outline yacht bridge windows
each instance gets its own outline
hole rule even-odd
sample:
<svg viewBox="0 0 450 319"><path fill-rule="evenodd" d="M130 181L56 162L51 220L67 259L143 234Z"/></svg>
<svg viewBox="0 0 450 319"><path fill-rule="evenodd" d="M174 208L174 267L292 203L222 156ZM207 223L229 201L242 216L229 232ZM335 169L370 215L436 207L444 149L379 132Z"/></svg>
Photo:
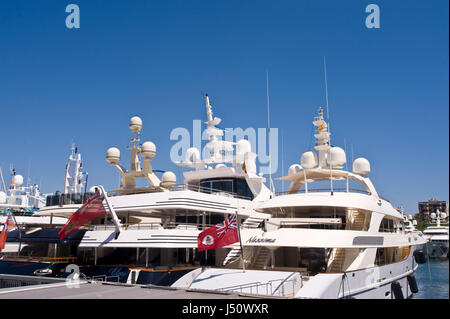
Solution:
<svg viewBox="0 0 450 319"><path fill-rule="evenodd" d="M188 185L188 189L192 190L210 194L218 193L222 193L229 194L235 197L251 200L253 200L254 196L249 187L245 179L239 178L210 178L201 180L196 184L193 183Z"/></svg>
<svg viewBox="0 0 450 319"><path fill-rule="evenodd" d="M93 196L94 196L94 193L87 192L85 193L67 193L69 194L57 192L56 191L54 195L51 195L47 196L46 201L46 206L52 206L72 204L83 204L88 201L87 200Z"/></svg>

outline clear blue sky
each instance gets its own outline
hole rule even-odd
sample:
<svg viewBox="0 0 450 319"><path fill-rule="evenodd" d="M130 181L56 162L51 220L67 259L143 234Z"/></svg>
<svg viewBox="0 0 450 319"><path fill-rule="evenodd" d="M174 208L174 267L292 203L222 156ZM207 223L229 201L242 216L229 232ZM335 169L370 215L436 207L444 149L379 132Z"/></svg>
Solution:
<svg viewBox="0 0 450 319"><path fill-rule="evenodd" d="M417 213L417 202L433 197L448 201L449 187L449 33L448 1L273 1L193 1L88 1L76 0L32 1L2 0L0 4L0 165L7 178L10 163L26 178L29 170L33 182L40 183L44 193L62 189L65 163L73 140L77 144L82 154L90 185L101 184L108 189L117 187L119 175L104 159L106 148L117 145L125 155L129 136L128 121L131 116L139 115L144 123L142 138L156 142L158 152L153 168L181 172L169 159L169 150L175 142L169 140L169 133L176 127L191 128L193 119L205 120L203 94L208 92L212 99L215 115L222 118L224 127L267 127L266 107L265 72L270 71L271 123L283 137L284 153L279 152L279 169L275 177L281 176L281 161L286 171L290 164L299 162L300 155L311 145L311 121L319 105L325 105L323 73L323 56L327 58L329 101L333 144L341 147L353 145L354 157L364 156L372 162L371 177L380 194L390 199L394 205L403 205L409 213ZM381 29L365 28L365 6L376 3L381 9ZM67 29L65 6L71 3L79 4L81 14L81 29Z"/></svg>

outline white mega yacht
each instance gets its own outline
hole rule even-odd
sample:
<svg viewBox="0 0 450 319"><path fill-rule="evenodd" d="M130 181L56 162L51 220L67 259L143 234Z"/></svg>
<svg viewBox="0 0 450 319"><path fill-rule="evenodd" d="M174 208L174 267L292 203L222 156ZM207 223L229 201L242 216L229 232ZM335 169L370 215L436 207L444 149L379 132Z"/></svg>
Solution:
<svg viewBox="0 0 450 319"><path fill-rule="evenodd" d="M3 181L3 183L4 191L0 191L0 210L4 213L10 212L23 213L31 213L45 205L45 196L40 193L39 187L37 184L24 186L23 184L24 180L22 175L16 174L16 170L13 168L11 172L11 182L8 190ZM3 176L1 173L2 179L3 180Z"/></svg>
<svg viewBox="0 0 450 319"><path fill-rule="evenodd" d="M156 146L150 141L140 144L142 121L138 116L131 118L129 126L132 136L129 147L131 154L129 170L120 164L120 150L114 147L107 149L106 160L117 169L121 177L120 188L108 192L103 205L108 212L108 218L102 219L89 226L78 247L78 255L84 265L91 264L90 269L80 269L86 275L95 268L121 266L120 271L125 274L120 280L129 282L161 284L169 285L187 272L205 265L221 266L228 255L229 248L198 252L197 247L197 237L202 230L220 222L239 211L239 221L248 227L258 227L263 220L269 218L268 214L255 211L255 206L271 197L272 193L264 184L265 178L256 174L256 154L252 153L250 143L246 140L231 142L220 140L224 130L215 127L221 122L220 118L213 116L209 97L206 95L207 133L210 139L206 146L210 151L209 157L201 159L199 149L189 148L186 152L186 160L177 164L190 170L184 172L184 184L177 184L176 175L169 171L163 172L161 179L155 174L160 172L152 167L152 160L156 155ZM170 273L171 279L162 279ZM148 186L137 186L142 184L142 180Z"/></svg>
<svg viewBox="0 0 450 319"><path fill-rule="evenodd" d="M64 187L64 194L57 192L46 196L40 193L37 185L23 187L23 177L20 175L16 175L14 169L10 190L10 195L6 196L0 193L0 206L6 211L0 218L0 225L5 223L7 216L6 212L12 212L16 228L8 234L7 244L1 253L17 258L21 255L40 257L45 256L51 250L50 256L54 257L57 244L59 241L57 234L59 228L65 225L69 217L94 193L82 193L84 187L81 156L73 143L72 145L72 152L66 165ZM1 200L2 195L7 200ZM49 244L53 249L49 249Z"/></svg>
<svg viewBox="0 0 450 319"><path fill-rule="evenodd" d="M423 232L426 238L429 240L426 246L426 252L430 258L448 258L449 244L449 229L448 222L444 225L445 220L448 216L447 217L447 213L443 213L438 210L436 213L431 213L431 218L435 221L435 225L431 225L426 228Z"/></svg>
<svg viewBox="0 0 450 319"><path fill-rule="evenodd" d="M41 207L39 211L35 213L35 216L50 216L66 218L70 218L74 212L80 208L82 204L86 202L95 192L93 188L89 189L86 193L87 179L88 174L83 172L82 157L75 144L72 144L71 150L71 154L70 154L66 164L64 181L63 194L58 191L55 194L46 196L46 205Z"/></svg>
<svg viewBox="0 0 450 319"><path fill-rule="evenodd" d="M249 229L244 224L240 232L243 248L243 255L237 243L230 252L222 267L197 269L180 278L173 286L200 289L246 293L267 296L281 296L299 298L406 298L418 291L414 273L419 264L425 261L423 254L419 249L426 241L420 233L403 230L403 216L385 199L379 195L371 181L367 176L370 172L369 160L358 157L353 163L353 172L342 169L347 159L343 149L329 145L330 132L323 117L323 111L319 108L319 113L313 122L316 129L316 151L307 151L301 155L301 165L295 164L289 168L288 175L279 179L292 182L287 192L258 203L255 209L270 216L264 222L264 227Z"/></svg>

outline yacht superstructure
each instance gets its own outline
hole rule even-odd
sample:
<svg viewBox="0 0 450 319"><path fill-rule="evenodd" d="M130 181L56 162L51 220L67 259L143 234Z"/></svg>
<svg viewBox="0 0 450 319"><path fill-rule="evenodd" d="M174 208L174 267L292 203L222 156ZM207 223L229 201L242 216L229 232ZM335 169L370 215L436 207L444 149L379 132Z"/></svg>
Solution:
<svg viewBox="0 0 450 319"><path fill-rule="evenodd" d="M425 236L429 241L426 246L426 252L430 258L448 258L449 244L449 232L448 219L446 223L446 220L448 217L447 213L443 213L438 210L436 213L431 213L431 217L435 222L434 226L433 224L427 227L423 232Z"/></svg>
<svg viewBox="0 0 450 319"><path fill-rule="evenodd" d="M8 190L5 185L5 192L0 192L0 208L3 212L14 211L17 213L24 212L30 213L44 206L45 204L45 196L40 193L39 187L37 184L24 186L23 184L24 180L22 175L16 174L16 170L13 168L11 172L11 182ZM2 178L3 180L3 173Z"/></svg>
<svg viewBox="0 0 450 319"><path fill-rule="evenodd" d="M109 191L104 205L111 215L95 224L90 225L78 247L78 255L94 265L124 265L132 270L126 281L141 283L152 273L165 270L173 276L180 268L179 276L203 265L222 265L228 254L229 248L199 252L197 248L197 236L202 230L220 222L232 215L238 213L240 222L249 227L257 227L270 215L255 211L255 205L270 198L271 192L264 184L265 178L256 174L255 154L251 152L251 145L246 139L234 142L220 140L224 132L216 127L222 120L213 116L209 98L206 94L205 99L207 118L206 124L209 141L206 146L209 150L209 156L202 158L198 149L192 147L186 150L185 161L176 164L189 170L184 173L184 184L177 184L176 175L169 171L163 172L161 177L156 176L160 171L153 168L152 160L156 155L156 145L148 141L140 144L142 121L138 116L131 118L129 126L132 136L129 148L131 155L129 170L120 164L120 150L114 147L107 149L106 159L110 165L116 168L121 177L120 188ZM149 186L137 187L137 178L142 178Z"/></svg>
<svg viewBox="0 0 450 319"><path fill-rule="evenodd" d="M34 214L37 216L49 216L66 218L66 220L84 203L93 195L95 189L91 188L88 192L86 190L88 174L83 172L83 167L81 155L76 146L73 143L71 149L71 153L66 163L63 190L64 189L63 193L57 191L52 195L48 195L46 198L46 205L41 207L39 211Z"/></svg>
<svg viewBox="0 0 450 319"><path fill-rule="evenodd" d="M316 151L307 151L301 155L301 164L292 165L287 176L279 179L292 182L286 193L280 194L257 205L256 210L270 215L262 228L240 229L244 253L240 253L239 246L235 245L235 257L225 260L223 268L206 268L194 274L189 274L179 280L173 286L226 291L231 291L272 296L286 296L298 298L395 298L409 297L418 289L413 275L418 263L424 261L423 255L419 249L426 241L420 233L402 230L403 217L387 200L380 196L367 176L370 172L370 162L364 158L357 158L353 163L353 172L342 170L347 158L343 149L329 145L330 133L321 108L313 123L316 128ZM313 188L315 184L319 184L319 188Z"/></svg>
<svg viewBox="0 0 450 319"><path fill-rule="evenodd" d="M8 232L7 243L1 254L5 254L4 261L8 258L12 258L19 260L25 257L33 258L36 260L55 259L60 256L62 260L71 255L70 251L77 245L80 238L81 232L71 237L65 244L61 245L58 236L58 231L65 225L69 218L81 205L85 201L93 194L91 193L81 193L83 189L81 156L76 147L72 144L72 152L67 163L65 172L64 193L57 192L53 195L41 196L39 209L31 212L19 215L16 212L13 216L16 227L13 231ZM15 175L14 183L10 183L16 185L21 184L22 178L20 175ZM3 224L7 217L5 216L0 216L0 223Z"/></svg>

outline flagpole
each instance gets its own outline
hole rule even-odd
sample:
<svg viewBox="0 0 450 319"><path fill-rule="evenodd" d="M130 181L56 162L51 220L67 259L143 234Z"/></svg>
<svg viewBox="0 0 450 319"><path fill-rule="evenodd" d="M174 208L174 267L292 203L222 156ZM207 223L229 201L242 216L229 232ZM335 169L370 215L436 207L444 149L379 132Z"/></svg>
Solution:
<svg viewBox="0 0 450 319"><path fill-rule="evenodd" d="M117 216L117 215L109 202L107 194L103 186L101 185L98 186L98 187L101 191L110 213L112 220L115 225L116 229L116 238L114 239L117 239L120 233L120 228L121 230L120 223L120 222Z"/></svg>
<svg viewBox="0 0 450 319"><path fill-rule="evenodd" d="M240 244L242 260L243 268L244 273L245 271L245 265L244 252L241 238L240 231L240 225L239 218L237 210L236 211L236 216L238 231L238 236Z"/></svg>

